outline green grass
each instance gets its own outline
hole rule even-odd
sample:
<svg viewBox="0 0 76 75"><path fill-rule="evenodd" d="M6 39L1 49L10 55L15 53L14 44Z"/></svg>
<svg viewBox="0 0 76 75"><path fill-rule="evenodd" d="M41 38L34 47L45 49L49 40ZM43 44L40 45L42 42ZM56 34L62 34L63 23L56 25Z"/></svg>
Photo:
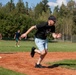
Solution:
<svg viewBox="0 0 76 75"><path fill-rule="evenodd" d="M30 41L20 41L20 47L15 47L15 41L0 41L0 52L23 52L30 51L30 49L34 44L34 42Z"/></svg>
<svg viewBox="0 0 76 75"><path fill-rule="evenodd" d="M0 75L24 75L26 74L21 74L21 73L10 70L2 68L1 66L0 69Z"/></svg>
<svg viewBox="0 0 76 75"><path fill-rule="evenodd" d="M47 64L52 65L48 67L50 68L54 68L60 66L65 68L72 69L76 70L76 60L63 60L55 62L50 63L50 62Z"/></svg>
<svg viewBox="0 0 76 75"><path fill-rule="evenodd" d="M0 52L24 52L28 51L29 52L32 46L35 46L36 47L35 43L33 42L35 41L20 41L20 47L15 47L15 41L6 41L2 40L1 42L0 40ZM73 43L69 42L71 43L65 42L59 42L57 43L48 43L48 51L51 52L75 52L76 50L76 43Z"/></svg>
<svg viewBox="0 0 76 75"><path fill-rule="evenodd" d="M75 52L76 50L76 43L68 42L59 42L57 43L49 43L48 47L49 51L56 52Z"/></svg>

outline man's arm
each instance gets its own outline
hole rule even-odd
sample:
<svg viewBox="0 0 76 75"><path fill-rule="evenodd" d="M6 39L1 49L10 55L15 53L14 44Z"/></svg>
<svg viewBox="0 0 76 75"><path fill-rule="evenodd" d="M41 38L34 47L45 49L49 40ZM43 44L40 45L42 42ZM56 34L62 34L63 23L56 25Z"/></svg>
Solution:
<svg viewBox="0 0 76 75"><path fill-rule="evenodd" d="M16 37L16 33L14 36L14 40Z"/></svg>
<svg viewBox="0 0 76 75"><path fill-rule="evenodd" d="M32 30L36 28L36 26L33 26L29 28L26 32L21 35L21 38L27 37L27 34L31 32Z"/></svg>

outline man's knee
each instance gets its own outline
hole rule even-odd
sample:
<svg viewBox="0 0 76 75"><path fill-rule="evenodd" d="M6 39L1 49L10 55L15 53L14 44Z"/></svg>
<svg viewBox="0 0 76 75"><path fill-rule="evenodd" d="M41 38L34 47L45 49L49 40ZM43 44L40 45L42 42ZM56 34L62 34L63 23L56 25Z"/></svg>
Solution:
<svg viewBox="0 0 76 75"><path fill-rule="evenodd" d="M41 55L46 55L47 53L46 49L45 51L44 49L41 53Z"/></svg>

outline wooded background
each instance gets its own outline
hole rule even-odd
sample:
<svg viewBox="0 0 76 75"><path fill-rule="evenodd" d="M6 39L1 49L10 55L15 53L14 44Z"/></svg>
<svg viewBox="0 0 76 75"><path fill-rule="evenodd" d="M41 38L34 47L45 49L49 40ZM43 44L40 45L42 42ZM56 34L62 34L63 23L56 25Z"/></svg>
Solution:
<svg viewBox="0 0 76 75"><path fill-rule="evenodd" d="M62 40L70 40L70 41L74 38L76 37L72 37L76 35L76 2L73 0L69 0L69 2L68 2L66 7L63 3L61 6L61 7L56 6L53 11L52 13L50 6L49 8L48 4L47 6L48 0L43 0L35 6L31 6L30 8L28 7L29 3L27 2L24 3L22 0L18 0L18 2L16 5L13 1L15 0L10 0L9 2L4 5L3 6L1 2L0 5L0 33L2 34L3 38L7 37L8 38L13 38L15 34L15 32L19 29L21 30L21 34L25 32L29 28L33 25L35 25L41 22L46 21L47 21L48 17L51 15L52 15L56 16L57 20L56 25L56 32L61 32L62 34ZM35 37L34 36L35 31L33 31L28 35L28 39L29 38Z"/></svg>

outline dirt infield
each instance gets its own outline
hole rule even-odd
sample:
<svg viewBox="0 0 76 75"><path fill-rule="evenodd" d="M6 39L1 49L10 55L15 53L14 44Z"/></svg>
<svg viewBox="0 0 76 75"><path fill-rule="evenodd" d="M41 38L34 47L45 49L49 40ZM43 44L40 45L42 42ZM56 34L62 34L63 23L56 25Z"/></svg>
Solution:
<svg viewBox="0 0 76 75"><path fill-rule="evenodd" d="M28 52L24 52L20 53L3 53L5 54L1 53L0 52L0 56L3 58L0 58L0 66L4 67L5 68L6 68L19 72L29 75L76 75L76 70L69 69L63 68L62 68L59 66L53 66L52 68L52 65L48 65L45 63L50 62L57 61L65 59L76 59L76 52L48 52L47 56L45 58L42 63L42 64L46 67L41 69L37 68L34 68L34 66L38 58L38 54L35 54L35 57L33 58L30 57L30 53Z"/></svg>

